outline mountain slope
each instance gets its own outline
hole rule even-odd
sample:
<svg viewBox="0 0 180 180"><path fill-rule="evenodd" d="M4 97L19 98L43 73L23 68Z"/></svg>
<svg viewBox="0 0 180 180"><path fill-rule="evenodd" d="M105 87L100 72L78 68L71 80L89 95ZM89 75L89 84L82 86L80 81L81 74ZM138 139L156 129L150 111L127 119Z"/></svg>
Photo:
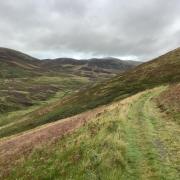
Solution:
<svg viewBox="0 0 180 180"><path fill-rule="evenodd" d="M2 137L14 134L36 127L40 125L70 116L71 116L96 107L105 104L125 98L144 90L165 84L180 82L180 48L177 49L155 59L150 62L145 63L131 70L113 78L109 80L103 82L97 85L91 86L78 92L71 95L63 99L58 102L48 105L48 107L44 107L24 116L14 123L1 128L0 137Z"/></svg>
<svg viewBox="0 0 180 180"><path fill-rule="evenodd" d="M47 74L49 75L53 75L57 73L73 74L81 75L89 77L96 77L101 74L102 72L106 78L107 74L111 74L113 75L124 71L132 68L140 64L140 62L132 61L124 61L117 59L113 58L93 59L83 60L79 60L68 58L64 58L50 59L40 60L18 51L6 48L0 48L0 78L13 78L29 76L36 75L43 75Z"/></svg>
<svg viewBox="0 0 180 180"><path fill-rule="evenodd" d="M84 113L75 117L69 118L65 121L59 121L20 136L10 138L10 140L6 139L0 143L0 160L1 177L5 177L8 179L15 179L19 177L23 179L56 179L60 178L65 179L123 179L121 180L132 179L136 180L143 179L179 179L178 166L179 157L178 156L179 141L178 137L179 133L179 124L164 115L160 112L156 103L156 98L167 90L167 87L163 86L151 90L147 90L125 99L104 107ZM81 128L75 132L67 135L61 135L67 131L61 129L61 124L66 129L75 127L71 122L73 121L82 122ZM91 116L91 121L87 120ZM65 127L65 123L70 125ZM7 160L12 158L11 162ZM11 150L15 147L15 151Z"/></svg>

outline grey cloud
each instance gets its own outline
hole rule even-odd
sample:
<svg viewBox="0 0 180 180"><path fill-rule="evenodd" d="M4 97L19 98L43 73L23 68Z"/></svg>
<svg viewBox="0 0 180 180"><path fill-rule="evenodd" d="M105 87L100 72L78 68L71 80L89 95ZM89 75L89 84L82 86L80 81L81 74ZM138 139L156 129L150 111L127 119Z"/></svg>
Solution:
<svg viewBox="0 0 180 180"><path fill-rule="evenodd" d="M136 1L132 0L94 0L90 1L86 0L28 0L24 1L20 0L0 0L0 46L3 46L19 50L41 58L49 58L58 56L77 57L105 56L128 57L136 57L141 60L147 60L159 55L180 45L180 0L153 0L149 1L145 0L140 0Z"/></svg>

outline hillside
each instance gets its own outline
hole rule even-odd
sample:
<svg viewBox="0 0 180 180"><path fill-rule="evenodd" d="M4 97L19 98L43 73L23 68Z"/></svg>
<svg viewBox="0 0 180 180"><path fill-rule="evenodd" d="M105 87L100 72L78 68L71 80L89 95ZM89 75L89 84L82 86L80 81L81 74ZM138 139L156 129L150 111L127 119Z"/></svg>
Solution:
<svg viewBox="0 0 180 180"><path fill-rule="evenodd" d="M7 179L16 179L20 177L23 179L84 179L123 179L121 180L132 179L136 180L143 179L158 179L175 180L180 178L178 173L179 157L179 124L171 119L171 115L164 114L158 107L157 99L168 92L176 94L176 86L163 86L142 92L115 103L86 112L73 117L58 121L23 134L19 136L16 136L0 141L0 177Z"/></svg>
<svg viewBox="0 0 180 180"><path fill-rule="evenodd" d="M71 74L74 74L82 76L86 76L90 78L94 78L96 79L101 77L102 78L109 77L109 74L113 75L118 74L121 72L124 72L142 63L138 62L139 61L124 61L119 59L113 58L109 57L111 58L98 58L79 60L67 58L50 59L43 60L42 66L46 69L48 68L55 71L62 72L67 72Z"/></svg>
<svg viewBox="0 0 180 180"><path fill-rule="evenodd" d="M12 78L23 77L28 76L39 75L40 67L40 60L37 59L25 54L21 52L10 49L4 48L0 48L0 78Z"/></svg>
<svg viewBox="0 0 180 180"><path fill-rule="evenodd" d="M1 128L0 136L2 137L10 135L30 129L46 123L54 121L77 114L90 109L97 107L97 106L107 104L130 96L146 89L149 89L154 87L171 83L175 83L180 81L180 48L177 49L155 59L149 62L143 64L129 71L101 83L97 85L91 86L87 88L73 94L55 103L49 104L48 107L41 108L36 110L31 113L19 118L16 122L5 126Z"/></svg>
<svg viewBox="0 0 180 180"><path fill-rule="evenodd" d="M107 74L112 75L131 69L136 66L140 64L140 62L134 61L123 61L119 59L113 58L92 59L76 60L78 59L67 58L47 59L41 60L30 56L21 52L14 50L6 48L0 48L0 78L19 78L38 75L51 75L63 74L80 75L85 77L94 78L100 75L107 77Z"/></svg>
<svg viewBox="0 0 180 180"><path fill-rule="evenodd" d="M53 98L60 99L70 93L89 84L103 80L111 77L118 73L133 67L139 62L133 62L129 64L124 61L121 61L116 59L113 63L109 60L104 61L96 60L98 67L94 67L90 69L87 68L85 64L91 63L91 60L85 61L87 60L80 61L72 59L44 60L40 60L32 57L21 52L5 48L0 48L0 113L5 113L23 109L34 106L36 106Z"/></svg>

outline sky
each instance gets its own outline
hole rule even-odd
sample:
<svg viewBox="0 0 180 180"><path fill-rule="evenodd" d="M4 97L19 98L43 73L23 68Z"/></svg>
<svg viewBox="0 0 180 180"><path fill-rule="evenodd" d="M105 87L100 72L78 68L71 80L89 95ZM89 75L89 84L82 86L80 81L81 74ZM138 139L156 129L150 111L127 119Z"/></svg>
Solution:
<svg viewBox="0 0 180 180"><path fill-rule="evenodd" d="M115 57L123 59L127 59L147 61L164 53L180 46L180 0L0 0L0 47L5 47L18 50L38 58L49 58L66 57L77 58L108 57Z"/></svg>

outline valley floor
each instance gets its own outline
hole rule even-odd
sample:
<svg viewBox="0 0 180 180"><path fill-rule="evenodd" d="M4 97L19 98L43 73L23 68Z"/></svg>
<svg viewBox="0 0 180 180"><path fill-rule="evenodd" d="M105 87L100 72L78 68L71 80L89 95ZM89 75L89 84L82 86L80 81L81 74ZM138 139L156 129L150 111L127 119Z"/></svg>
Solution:
<svg viewBox="0 0 180 180"><path fill-rule="evenodd" d="M179 123L159 110L154 99L167 87L159 87L138 94L121 101L90 111L81 114L65 120L50 124L16 137L6 138L0 141L0 171L2 179L74 179L81 180L87 179L92 180L96 179L109 180L121 180L175 180L180 179L180 156L180 138ZM72 134L62 136L62 126L69 127L69 133L76 129ZM44 129L50 129L45 132L51 132L49 137L42 133ZM73 121L75 123L71 126L68 126L68 123ZM54 141L49 143L52 139L54 136ZM35 149L28 148L26 148L31 146ZM79 123L77 126L75 122Z"/></svg>

